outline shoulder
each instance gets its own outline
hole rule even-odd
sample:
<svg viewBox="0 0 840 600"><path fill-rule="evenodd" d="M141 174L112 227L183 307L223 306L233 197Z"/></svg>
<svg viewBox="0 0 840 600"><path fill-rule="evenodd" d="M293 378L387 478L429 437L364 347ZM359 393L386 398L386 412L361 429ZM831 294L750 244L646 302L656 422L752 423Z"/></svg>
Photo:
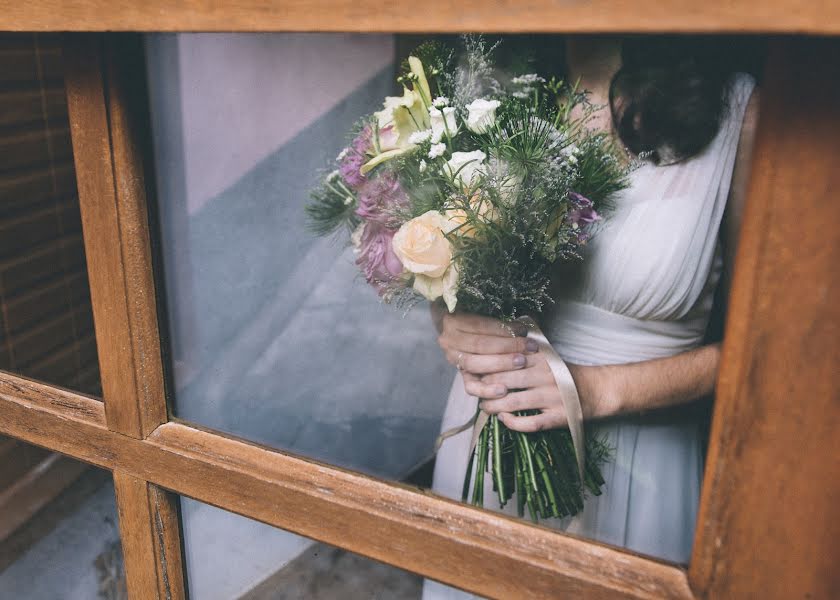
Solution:
<svg viewBox="0 0 840 600"><path fill-rule="evenodd" d="M729 104L732 117L745 120L749 117L754 119L757 109L759 90L756 80L751 74L744 72L737 72L732 75L729 85Z"/></svg>

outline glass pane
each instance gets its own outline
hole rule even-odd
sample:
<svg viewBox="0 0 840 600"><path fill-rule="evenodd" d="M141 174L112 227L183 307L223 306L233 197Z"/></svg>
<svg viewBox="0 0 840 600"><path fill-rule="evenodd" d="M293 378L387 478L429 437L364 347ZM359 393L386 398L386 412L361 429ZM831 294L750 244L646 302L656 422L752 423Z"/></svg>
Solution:
<svg viewBox="0 0 840 600"><path fill-rule="evenodd" d="M351 250L334 240L314 236L307 230L304 206L321 167L343 148L346 128L389 94L393 84L394 37L363 35L154 35L147 38L149 77L175 385L174 413L179 417L337 464L399 479L430 458L452 374L435 343L427 311L415 310L405 316L378 302L374 292L358 282Z"/></svg>
<svg viewBox="0 0 840 600"><path fill-rule="evenodd" d="M0 170L0 334L0 369L6 370L93 395L101 394L91 306L62 71L59 38L55 36L2 34L0 38L0 60L5 68L0 71L0 151L4 157Z"/></svg>
<svg viewBox="0 0 840 600"><path fill-rule="evenodd" d="M552 239L528 257L558 254L558 243L584 260L553 270L540 323L548 338L543 351L529 355L528 383L518 384L513 350L505 350L507 390L534 389L525 408L542 411L550 400L555 420L534 436L479 438L480 447L506 453L475 473L515 469L523 478L486 476L483 484L466 487L498 511L494 486L520 490L528 510L511 497L503 510L527 517L532 508L544 525L679 562L688 561L699 497L709 405L692 395L663 410L645 410L669 394L667 383L649 393L644 381L672 382L669 369L653 362L703 345L724 261L719 235L741 122L755 79L730 58L744 55L730 38L711 49L691 38L574 38L514 35L498 49L499 80L474 89L449 81L453 94L439 101L443 110L427 105L416 66L401 81L414 90L403 97L402 125L390 99L391 122L375 120L355 140L382 159L384 144L395 143L397 188L410 197L410 211L437 201L437 220L454 196L474 226L493 231L507 220L541 214L530 225ZM431 472L436 435L465 423L476 414L477 402L437 344L437 334L425 302L406 312L382 303L355 263L389 258L394 241L356 240L364 257L357 258L347 234L341 240L313 235L305 209L317 183L325 180L356 189L344 198L360 218L391 192L380 190L362 207L362 184L388 181L375 169L367 180L352 182L349 174L326 175L350 142L354 122L383 108L383 98L400 93L401 60L423 39L383 35L306 34L166 34L145 38L158 194L158 208L174 380L173 411L178 417L324 461L393 479ZM611 131L606 78L599 79L586 58L594 51L617 70L626 52L629 76L615 79L623 95L639 94L633 79L656 56L701 56L709 95L695 99L710 112L691 149L673 136L654 149L621 150L633 141L629 130ZM544 358L552 348L571 364L589 420L590 460L601 455L601 478L587 466L585 504L558 389ZM612 154L587 137L568 144L574 133L551 107L575 95L533 76L531 68L549 77L583 71L593 85L591 93L593 120L586 125L604 136L626 136ZM468 427L444 443L434 466L434 491L460 500L472 449ZM403 254L399 268L423 295L441 295L449 272L465 290L463 271L446 270L424 279L407 273ZM618 180L595 180L605 172L580 165L627 165L626 186L608 198L602 191ZM554 208L518 212L504 198L505 194L533 203L562 190ZM491 156L478 171L457 171L456 148L486 157ZM490 283L503 276L508 259L485 262ZM545 135L530 145L520 142L534 122ZM395 131L415 133L408 147L386 137ZM647 397L617 413L618 402L635 398L634 385ZM485 194L494 199L489 213L473 207ZM488 134L481 119L508 123ZM424 174L427 167L440 174L441 188ZM704 381L711 390L715 369L705 366ZM434 162L439 151L451 158L449 168ZM473 49L472 71L486 74ZM486 338L469 353L486 354ZM610 381L630 382L612 394ZM428 196L417 180L442 193ZM428 69L435 86L445 76ZM393 235L397 227L390 222L378 224ZM450 352L449 361L458 363L464 352ZM529 104L532 93L551 100ZM389 277L371 267L368 278ZM466 248L469 228L457 234ZM471 111L464 98L482 100ZM475 172L483 188L471 191ZM400 207L389 215L402 225ZM539 188L533 165L542 170ZM341 202L328 208L344 213ZM669 101L683 102L675 90Z"/></svg>
<svg viewBox="0 0 840 600"><path fill-rule="evenodd" d="M395 600L420 599L422 579L418 576L388 565L260 523L190 499L181 498L181 510L189 595L194 600L331 600L341 598Z"/></svg>
<svg viewBox="0 0 840 600"><path fill-rule="evenodd" d="M123 600L127 598L114 490L110 473L44 452L49 457L37 473L38 483L19 481L16 490L0 487L0 492L7 501L10 493L21 501L4 504L0 522L5 527L18 513L25 512L12 531L3 531L0 543L0 597L24 600L93 600ZM4 459L19 464L28 460L27 446L17 444L13 454L4 455Z"/></svg>

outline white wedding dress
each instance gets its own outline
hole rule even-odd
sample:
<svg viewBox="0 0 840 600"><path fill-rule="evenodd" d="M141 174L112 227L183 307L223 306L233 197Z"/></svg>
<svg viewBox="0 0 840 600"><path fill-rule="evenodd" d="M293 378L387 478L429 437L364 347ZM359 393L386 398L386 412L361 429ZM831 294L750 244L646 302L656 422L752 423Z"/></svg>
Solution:
<svg viewBox="0 0 840 600"><path fill-rule="evenodd" d="M618 364L672 356L702 344L723 262L718 233L727 200L743 116L755 82L747 73L733 75L729 109L714 140L701 154L681 164L659 167L647 163L631 173L631 186L621 194L612 213L587 246L583 263L560 283L556 304L543 321L543 331L564 361L586 365ZM602 469L606 484L601 496L588 498L582 513L570 519L542 521L543 525L684 564L690 556L702 476L701 423L691 410L679 406L665 410L586 423L586 433L603 437L614 450L613 460ZM445 496L460 499L472 432L466 431L446 440L437 456L432 489ZM462 424L475 413L477 399L466 394L459 374L454 381L443 419L442 431ZM476 597L430 580L424 581L423 600L462 599ZM486 477L485 507L500 510L492 489L492 478ZM510 501L503 511L514 515L516 502Z"/></svg>

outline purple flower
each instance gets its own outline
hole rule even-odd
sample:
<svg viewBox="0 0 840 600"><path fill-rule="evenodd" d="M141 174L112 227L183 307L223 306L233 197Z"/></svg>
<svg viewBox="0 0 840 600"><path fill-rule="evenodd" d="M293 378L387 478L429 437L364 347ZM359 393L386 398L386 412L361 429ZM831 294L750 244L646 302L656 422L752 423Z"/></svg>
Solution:
<svg viewBox="0 0 840 600"><path fill-rule="evenodd" d="M360 267L365 276L367 282L377 287L380 294L384 293L387 284L403 273L403 266L393 250L392 241L396 231L384 227L374 222L368 222L363 227L356 250L357 254L356 264Z"/></svg>
<svg viewBox="0 0 840 600"><path fill-rule="evenodd" d="M592 201L579 193L574 192L570 192L569 197L573 206L568 215L568 220L574 229L578 230L578 243L583 244L588 241L590 234L587 230L586 226L601 220L601 216L594 210Z"/></svg>
<svg viewBox="0 0 840 600"><path fill-rule="evenodd" d="M350 146L341 153L339 159L339 173L344 180L351 188L356 189L363 185L368 180L365 176L361 174L360 168L368 161L367 153L372 147L372 132L370 127L365 127L353 141Z"/></svg>
<svg viewBox="0 0 840 600"><path fill-rule="evenodd" d="M583 224L589 224L601 220L600 215L594 210L592 201L576 192L569 193L573 208L569 213L569 222L576 226Z"/></svg>
<svg viewBox="0 0 840 600"><path fill-rule="evenodd" d="M372 179L369 179L358 191L358 205L356 214L364 219L393 229L399 226L401 222L399 218L400 210L408 205L408 197L402 188L396 175L392 172L387 171Z"/></svg>

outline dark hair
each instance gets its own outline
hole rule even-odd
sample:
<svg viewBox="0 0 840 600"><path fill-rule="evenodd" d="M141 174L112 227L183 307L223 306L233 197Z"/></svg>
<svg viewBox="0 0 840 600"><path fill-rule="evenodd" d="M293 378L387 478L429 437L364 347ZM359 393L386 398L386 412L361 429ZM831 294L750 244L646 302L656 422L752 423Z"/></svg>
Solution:
<svg viewBox="0 0 840 600"><path fill-rule="evenodd" d="M614 127L623 143L634 154L646 154L655 164L670 164L688 159L700 153L714 138L727 111L730 79L737 67L730 52L734 49L723 40L710 37L656 36L625 37L622 47L622 66L610 82L609 99Z"/></svg>
<svg viewBox="0 0 840 600"><path fill-rule="evenodd" d="M711 35L654 35L624 35L622 46L622 66L610 82L609 101L615 129L624 145L634 154L644 154L656 164L669 164L686 160L700 153L715 138L728 106L728 91L732 75L737 71L747 71L759 80L765 52L766 39L762 37ZM543 74L565 76L565 40L562 35L542 34L513 34L504 36L496 56L498 65L509 72L524 72L528 70Z"/></svg>

